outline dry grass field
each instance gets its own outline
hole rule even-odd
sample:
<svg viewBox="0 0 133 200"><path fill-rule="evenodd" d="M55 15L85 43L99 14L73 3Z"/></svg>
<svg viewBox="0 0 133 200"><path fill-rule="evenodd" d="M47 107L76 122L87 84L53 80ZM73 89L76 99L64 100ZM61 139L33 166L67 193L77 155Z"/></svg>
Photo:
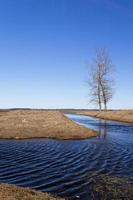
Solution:
<svg viewBox="0 0 133 200"><path fill-rule="evenodd" d="M100 111L102 112L96 111L81 111L75 112L78 114L91 116L104 119L118 121L122 122L133 123L133 110L120 110L118 111Z"/></svg>
<svg viewBox="0 0 133 200"><path fill-rule="evenodd" d="M46 193L38 192L37 191L26 188L21 188L14 185L4 184L0 184L0 200L63 200L63 199L56 197L54 197Z"/></svg>
<svg viewBox="0 0 133 200"><path fill-rule="evenodd" d="M0 138L4 138L11 139L15 138L16 139L37 138L48 138L67 139L81 139L96 136L97 134L95 131L88 129L73 122L66 117L61 112L57 111L49 111L29 110L12 110L8 111L0 112Z"/></svg>

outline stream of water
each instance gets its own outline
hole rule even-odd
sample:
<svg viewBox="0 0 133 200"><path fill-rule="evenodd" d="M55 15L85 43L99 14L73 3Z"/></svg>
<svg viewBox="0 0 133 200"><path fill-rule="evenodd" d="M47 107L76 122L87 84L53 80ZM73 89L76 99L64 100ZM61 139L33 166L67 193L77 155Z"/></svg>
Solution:
<svg viewBox="0 0 133 200"><path fill-rule="evenodd" d="M91 178L99 174L109 174L125 177L133 177L133 125L128 125L130 124L102 120L90 117L70 114L66 116L75 122L98 131L99 135L95 138L80 140L64 140L42 139L34 139L17 141L15 140L0 140L0 182L15 184L19 186L30 187L41 191L48 192L73 199L88 200L89 194L89 185Z"/></svg>

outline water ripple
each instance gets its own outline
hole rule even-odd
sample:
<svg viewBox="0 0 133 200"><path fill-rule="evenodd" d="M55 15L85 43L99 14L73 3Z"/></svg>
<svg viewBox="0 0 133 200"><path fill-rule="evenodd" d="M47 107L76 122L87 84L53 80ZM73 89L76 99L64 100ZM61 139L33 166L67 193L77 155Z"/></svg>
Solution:
<svg viewBox="0 0 133 200"><path fill-rule="evenodd" d="M96 119L88 117L82 116L69 115L68 117L74 121L81 124L99 131L99 136L95 138L83 140L72 140L68 141L58 140L40 139L24 140L20 141L12 140L0 140L0 182L12 183L21 186L29 187L67 197L70 199L80 199L87 200L89 195L89 185L93 177L98 174L104 173L123 176L133 176L133 126L127 124Z"/></svg>

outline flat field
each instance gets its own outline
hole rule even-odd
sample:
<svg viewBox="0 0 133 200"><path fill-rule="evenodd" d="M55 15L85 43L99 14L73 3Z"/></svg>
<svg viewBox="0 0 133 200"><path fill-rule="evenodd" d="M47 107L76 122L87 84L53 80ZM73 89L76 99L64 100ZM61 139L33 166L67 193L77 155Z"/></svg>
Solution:
<svg viewBox="0 0 133 200"><path fill-rule="evenodd" d="M11 139L17 139L38 138L45 138L66 139L80 139L92 137L97 135L97 133L96 132L92 130L79 125L75 123L70 120L59 111L55 111L25 110L11 110L2 112L0 112L0 138Z"/></svg>

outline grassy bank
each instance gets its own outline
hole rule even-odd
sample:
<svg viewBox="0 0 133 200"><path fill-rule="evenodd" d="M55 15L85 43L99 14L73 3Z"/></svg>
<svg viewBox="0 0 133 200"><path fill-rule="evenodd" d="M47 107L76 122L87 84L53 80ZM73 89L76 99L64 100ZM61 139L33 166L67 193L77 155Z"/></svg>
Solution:
<svg viewBox="0 0 133 200"><path fill-rule="evenodd" d="M86 115L99 118L104 119L118 121L120 122L133 123L133 110L122 110L118 111L100 111L102 112L96 111L81 111L75 112L78 114Z"/></svg>
<svg viewBox="0 0 133 200"><path fill-rule="evenodd" d="M117 177L113 176L104 175L100 175L95 178L94 179L92 182L91 195L91 199L94 200L132 200L133 198L133 183L130 183L128 179L124 178Z"/></svg>
<svg viewBox="0 0 133 200"><path fill-rule="evenodd" d="M21 188L14 185L4 184L0 184L0 200L63 200L63 199L56 197L51 196L50 194L39 192L26 188Z"/></svg>
<svg viewBox="0 0 133 200"><path fill-rule="evenodd" d="M0 138L5 138L9 139L13 138L17 139L36 138L47 138L68 139L81 139L95 136L97 135L95 131L88 129L73 122L66 117L61 112L57 111L49 111L29 110L11 110L3 112L0 112Z"/></svg>
<svg viewBox="0 0 133 200"><path fill-rule="evenodd" d="M129 182L129 180L125 178L123 178L112 176L104 175L100 175L94 178L93 178L90 184L89 190L90 198L92 200L132 200L133 198L133 184ZM44 193L33 190L28 188L24 188L18 187L14 185L4 184L0 184L0 200L63 200L63 199L58 197L54 197L47 193Z"/></svg>

